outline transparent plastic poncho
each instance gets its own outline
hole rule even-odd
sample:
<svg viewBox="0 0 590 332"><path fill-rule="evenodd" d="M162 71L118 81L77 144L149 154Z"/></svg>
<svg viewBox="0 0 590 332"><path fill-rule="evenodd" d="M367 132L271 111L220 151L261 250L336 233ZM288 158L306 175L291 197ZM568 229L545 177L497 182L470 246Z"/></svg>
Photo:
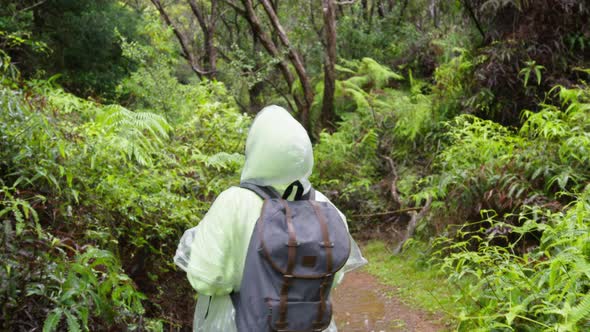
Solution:
<svg viewBox="0 0 590 332"><path fill-rule="evenodd" d="M237 187L231 187L220 194L199 224L185 232L180 241L174 260L177 265L187 273L187 278L193 287L199 294L194 317L194 331L211 332L230 332L237 331L234 318L234 309L229 294L240 289L241 280L248 247L252 232L259 216L263 201L251 191ZM308 180L313 167L313 155L312 146L306 131L285 109L277 106L270 106L263 109L254 120L249 132L246 144L246 161L241 177L241 182L249 182L265 186L272 186L281 192L291 183L297 180L303 182L306 193L311 186ZM366 264L366 260L362 255L356 243L351 239L352 245L350 258L343 269L336 274L334 285L340 283L345 273ZM316 200L330 202L322 193L316 192ZM336 324L333 320L327 331L337 332Z"/></svg>

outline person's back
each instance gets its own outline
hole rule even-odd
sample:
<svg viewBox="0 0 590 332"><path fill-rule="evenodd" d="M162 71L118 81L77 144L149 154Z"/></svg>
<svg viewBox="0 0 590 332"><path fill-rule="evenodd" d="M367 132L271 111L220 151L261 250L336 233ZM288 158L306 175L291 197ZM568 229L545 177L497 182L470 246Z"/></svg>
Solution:
<svg viewBox="0 0 590 332"><path fill-rule="evenodd" d="M175 259L176 263L187 272L188 279L199 295L195 316L194 329L198 331L236 331L235 312L230 296L237 293L241 290L248 250L255 226L262 209L263 199L252 190L235 186L224 191L216 200L203 220L195 227L187 231L181 240ZM282 196L288 185L298 180L302 185L304 194L310 193L311 185L308 180L313 164L313 156L311 144L303 127L285 110L279 107L271 106L261 111L252 124L246 145L246 163L242 172L241 182L272 188ZM344 267L335 275L335 283L339 282L343 273L366 263L354 241L350 239L350 256ZM316 191L314 200L332 206L345 224L345 218L329 201L324 195ZM337 331L333 321L327 331ZM292 201L296 192L286 199ZM244 326L240 329L247 331Z"/></svg>

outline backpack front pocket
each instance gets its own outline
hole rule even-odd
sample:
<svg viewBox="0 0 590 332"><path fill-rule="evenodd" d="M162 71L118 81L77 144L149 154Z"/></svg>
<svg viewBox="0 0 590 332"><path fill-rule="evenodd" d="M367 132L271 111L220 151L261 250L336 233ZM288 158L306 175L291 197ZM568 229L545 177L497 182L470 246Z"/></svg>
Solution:
<svg viewBox="0 0 590 332"><path fill-rule="evenodd" d="M287 301L283 309L279 300L268 300L269 310L269 324L272 331L285 332L303 332L322 331L329 327L332 314L332 306L330 301L323 302L291 302Z"/></svg>

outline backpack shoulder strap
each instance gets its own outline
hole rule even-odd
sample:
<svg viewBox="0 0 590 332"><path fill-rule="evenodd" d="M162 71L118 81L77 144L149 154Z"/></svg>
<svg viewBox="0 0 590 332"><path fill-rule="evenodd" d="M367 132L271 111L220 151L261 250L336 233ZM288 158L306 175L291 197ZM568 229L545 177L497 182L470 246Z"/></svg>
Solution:
<svg viewBox="0 0 590 332"><path fill-rule="evenodd" d="M312 187L306 194L302 195L301 200L306 200L315 201L315 189Z"/></svg>
<svg viewBox="0 0 590 332"><path fill-rule="evenodd" d="M306 194L303 194L304 189L303 184L299 181L295 181L287 187L285 191L282 196L282 198L286 200L292 193L293 189L297 187L297 189L294 200L315 200L315 191L312 187Z"/></svg>
<svg viewBox="0 0 590 332"><path fill-rule="evenodd" d="M245 182L240 183L241 188L247 189L255 193L264 200L274 198L279 198L281 197L279 193L273 188L269 186L261 186L251 183Z"/></svg>

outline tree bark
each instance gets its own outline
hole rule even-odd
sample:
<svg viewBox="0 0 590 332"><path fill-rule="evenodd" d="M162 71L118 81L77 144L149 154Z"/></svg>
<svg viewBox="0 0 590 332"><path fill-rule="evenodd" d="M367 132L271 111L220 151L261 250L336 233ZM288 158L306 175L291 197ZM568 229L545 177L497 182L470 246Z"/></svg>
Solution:
<svg viewBox="0 0 590 332"><path fill-rule="evenodd" d="M382 20L385 16L385 3L384 5L383 1L379 0L377 3L377 8L379 16Z"/></svg>
<svg viewBox="0 0 590 332"><path fill-rule="evenodd" d="M152 3L156 8L167 25L171 27L181 47L183 53L183 57L187 60L192 70L201 78L207 75L211 72L206 71L199 67L196 60L194 55L190 49L188 40L186 37L172 21L159 0L151 0Z"/></svg>
<svg viewBox="0 0 590 332"><path fill-rule="evenodd" d="M274 9L268 0L260 0L281 42L287 49L289 58L294 67L302 86L304 97L304 107L299 110L300 116L300 120L305 128L309 130L311 129L311 119L309 115L310 110L313 103L314 95L310 80L302 60L299 54L291 44L284 30Z"/></svg>
<svg viewBox="0 0 590 332"><path fill-rule="evenodd" d="M429 211L433 200L431 196L429 196L426 203L422 209L417 213L414 211L412 211L411 218L409 222L403 237L396 247L393 252L396 255L402 252L404 245L410 237L412 237L414 233L419 221L424 218Z"/></svg>
<svg viewBox="0 0 590 332"><path fill-rule="evenodd" d="M211 9L209 21L209 28L206 41L206 48L208 56L208 61L209 69L213 74L214 79L218 68L216 64L217 60L217 50L214 41L218 16L218 5L217 0L211 0Z"/></svg>
<svg viewBox="0 0 590 332"><path fill-rule="evenodd" d="M216 69L217 51L214 42L214 37L216 28L217 14L217 0L211 0L211 8L209 17L207 20L202 11L194 0L188 0L191 9L198 22L204 37L204 45L206 57L206 64L211 78L215 78L216 74Z"/></svg>
<svg viewBox="0 0 590 332"><path fill-rule="evenodd" d="M438 0L430 0L430 3L428 7L429 13L431 17L433 23L433 27L438 28L439 24L438 23Z"/></svg>
<svg viewBox="0 0 590 332"><path fill-rule="evenodd" d="M400 25L402 23L406 9L408 4L408 0L404 0L400 13L398 20L397 25Z"/></svg>
<svg viewBox="0 0 590 332"><path fill-rule="evenodd" d="M325 42L326 48L325 52L324 75L324 86L321 119L323 124L333 128L335 127L334 120L335 122L334 101L336 76L335 71L335 65L337 56L336 39L336 31L335 8L334 0L323 0L322 8L323 10L325 38Z"/></svg>
<svg viewBox="0 0 590 332"><path fill-rule="evenodd" d="M273 43L271 38L266 34L258 17L253 7L252 0L241 0L246 10L243 10L244 16L250 25L252 29L255 38L257 38L270 55L280 60L278 66L291 92L292 90L295 79L289 68L288 63L282 57L275 43ZM296 94L292 94L298 109L300 112L305 109L305 102ZM302 124L306 127L306 122ZM229 4L228 0L225 1Z"/></svg>

